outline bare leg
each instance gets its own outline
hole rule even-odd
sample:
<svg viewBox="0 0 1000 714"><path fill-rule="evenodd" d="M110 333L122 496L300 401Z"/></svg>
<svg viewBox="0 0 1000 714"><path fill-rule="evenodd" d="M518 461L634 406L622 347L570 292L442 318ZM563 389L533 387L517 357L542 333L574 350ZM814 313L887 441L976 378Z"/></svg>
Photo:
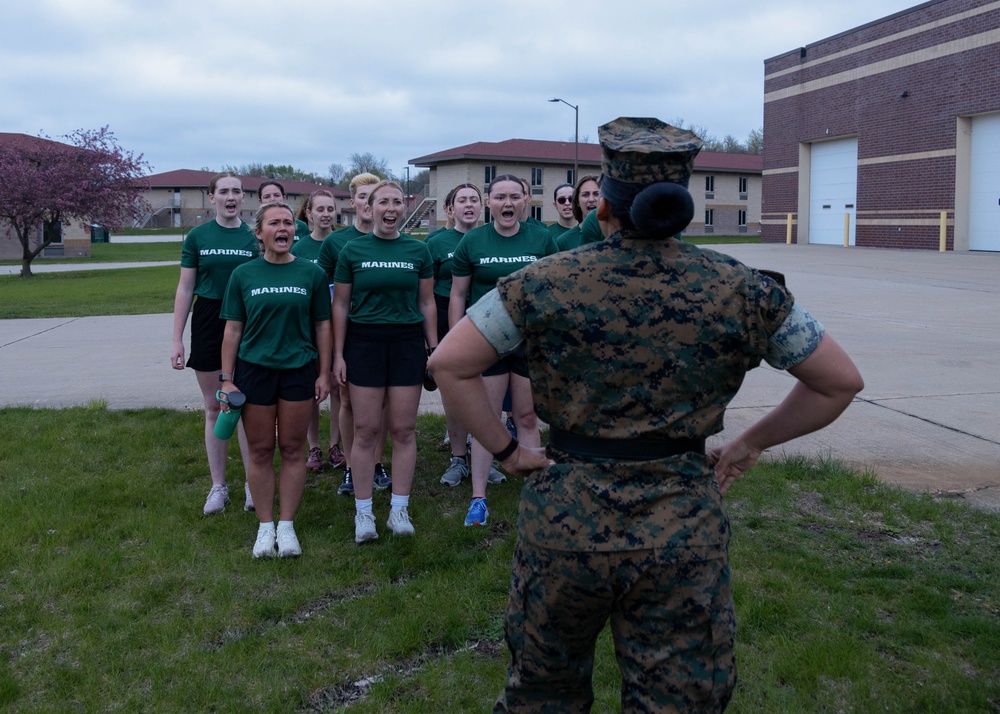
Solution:
<svg viewBox="0 0 1000 714"><path fill-rule="evenodd" d="M472 498L484 498L486 494L486 489L490 467L493 460L492 454L484 449L477 440L473 440L470 469L472 484ZM496 375L483 378L489 400L488 408L500 419L500 413L504 395L508 385L509 375Z"/></svg>
<svg viewBox="0 0 1000 714"><path fill-rule="evenodd" d="M218 485L226 485L226 464L228 448L228 441L219 439L214 435L214 426L219 414L220 408L216 395L219 385L217 372L195 371L197 379L202 394L205 413L205 425L204 438L210 473L213 484Z"/></svg>
<svg viewBox="0 0 1000 714"><path fill-rule="evenodd" d="M305 453L303 448L316 400L290 402L279 399L277 407L278 435L278 444L281 455L281 462L278 479L279 499L279 520L293 521L302 497L306 479Z"/></svg>
<svg viewBox="0 0 1000 714"><path fill-rule="evenodd" d="M530 380L526 377L511 373L510 378L512 408L513 419L517 428L518 442L525 447L540 447L540 438L537 417L534 411Z"/></svg>
<svg viewBox="0 0 1000 714"><path fill-rule="evenodd" d="M275 487L275 476L273 466L275 443L275 426L277 415L277 405L263 405L246 404L243 408L242 420L245 425L251 454L248 481L259 521L263 523L273 523L273 518Z"/></svg>
<svg viewBox="0 0 1000 714"><path fill-rule="evenodd" d="M364 500L372 498L374 468L377 458L377 450L381 443L379 439L382 427L383 404L386 388L382 387L362 387L349 383L354 421L354 438L351 457L351 466L354 483L354 492L356 500Z"/></svg>
<svg viewBox="0 0 1000 714"><path fill-rule="evenodd" d="M421 385L402 387L388 387L387 421L393 444L392 467L392 495L408 496L411 491L415 468L417 453L415 434L416 419L420 401Z"/></svg>

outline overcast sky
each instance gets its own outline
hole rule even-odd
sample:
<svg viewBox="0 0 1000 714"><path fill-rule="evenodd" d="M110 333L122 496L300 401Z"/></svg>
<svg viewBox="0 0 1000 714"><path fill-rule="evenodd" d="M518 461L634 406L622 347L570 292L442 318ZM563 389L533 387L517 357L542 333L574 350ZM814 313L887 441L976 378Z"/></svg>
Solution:
<svg viewBox="0 0 1000 714"><path fill-rule="evenodd" d="M333 162L347 165L350 154L370 152L387 160L390 170L401 176L410 159L471 142L513 139L573 140L574 109L546 101L557 96L579 106L580 136L596 142L598 125L620 116L654 116L700 126L719 139L730 133L741 140L763 124L763 60L917 5L911 0L838 0L832 4L801 0L507 0L500 2L457 0L375 1L307 0L280 2L272 0L34 0L3 3L4 37L0 45L0 131L59 137L75 129L109 125L123 147L144 155L154 172L255 163L289 164L324 176Z"/></svg>

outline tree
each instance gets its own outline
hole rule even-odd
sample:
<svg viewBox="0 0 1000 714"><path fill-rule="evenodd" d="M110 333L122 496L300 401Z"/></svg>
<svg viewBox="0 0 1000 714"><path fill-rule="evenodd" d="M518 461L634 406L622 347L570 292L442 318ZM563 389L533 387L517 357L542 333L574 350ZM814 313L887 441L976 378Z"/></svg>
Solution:
<svg viewBox="0 0 1000 714"><path fill-rule="evenodd" d="M344 178L346 171L343 165L339 163L331 163L328 168L329 180L331 186L336 186L341 183Z"/></svg>
<svg viewBox="0 0 1000 714"><path fill-rule="evenodd" d="M762 155L764 147L763 138L763 132L762 128L751 130L746 141L747 153L758 155Z"/></svg>
<svg viewBox="0 0 1000 714"><path fill-rule="evenodd" d="M240 166L223 166L221 171L230 172L238 176L265 178L293 181L300 181L322 185L331 185L327 178L287 165L262 164L258 162Z"/></svg>
<svg viewBox="0 0 1000 714"><path fill-rule="evenodd" d="M11 224L22 246L22 277L31 277L31 261L59 236L62 223L71 220L105 225L112 229L120 228L141 217L147 207L142 197L148 186L147 175L151 169L141 154L136 156L120 147L111 131L107 126L97 130L77 130L63 137L65 144L42 135L38 137L20 136L0 146L0 217ZM41 242L34 238L40 226L42 230Z"/></svg>
<svg viewBox="0 0 1000 714"><path fill-rule="evenodd" d="M383 158L378 158L372 152L358 153L355 152L350 155L349 160L351 165L349 170L344 174L342 179L338 185L342 188L347 188L354 177L362 173L370 173L382 179L392 179L394 174L389 170L387 160Z"/></svg>

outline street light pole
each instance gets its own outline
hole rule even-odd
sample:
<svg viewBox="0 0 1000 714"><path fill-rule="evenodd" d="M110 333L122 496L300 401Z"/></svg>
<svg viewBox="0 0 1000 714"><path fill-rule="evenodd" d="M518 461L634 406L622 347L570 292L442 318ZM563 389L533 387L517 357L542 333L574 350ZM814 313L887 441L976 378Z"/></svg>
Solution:
<svg viewBox="0 0 1000 714"><path fill-rule="evenodd" d="M578 165L579 161L578 157L579 151L579 106L571 104L565 100L558 98L554 98L547 101L552 102L561 102L574 109L575 114L574 166L573 181L574 186L578 180Z"/></svg>
<svg viewBox="0 0 1000 714"><path fill-rule="evenodd" d="M408 164L405 168L406 176L406 180L405 184L406 192L405 201L406 209L405 214L406 212L408 218L410 207L410 168Z"/></svg>

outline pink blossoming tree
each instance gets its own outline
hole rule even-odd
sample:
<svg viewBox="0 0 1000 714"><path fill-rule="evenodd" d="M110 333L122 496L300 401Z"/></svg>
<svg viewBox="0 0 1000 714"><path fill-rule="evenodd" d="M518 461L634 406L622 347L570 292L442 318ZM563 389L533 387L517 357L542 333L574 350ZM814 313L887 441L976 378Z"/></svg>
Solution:
<svg viewBox="0 0 1000 714"><path fill-rule="evenodd" d="M149 186L145 178L151 168L143 158L121 148L107 126L97 130L77 130L63 137L65 144L45 138L9 134L0 146L0 219L6 219L14 230L23 249L21 277L31 277L31 261L59 236L61 222L74 220L105 225L112 229L121 228L142 216L146 208L142 196ZM41 241L33 240L41 228Z"/></svg>

